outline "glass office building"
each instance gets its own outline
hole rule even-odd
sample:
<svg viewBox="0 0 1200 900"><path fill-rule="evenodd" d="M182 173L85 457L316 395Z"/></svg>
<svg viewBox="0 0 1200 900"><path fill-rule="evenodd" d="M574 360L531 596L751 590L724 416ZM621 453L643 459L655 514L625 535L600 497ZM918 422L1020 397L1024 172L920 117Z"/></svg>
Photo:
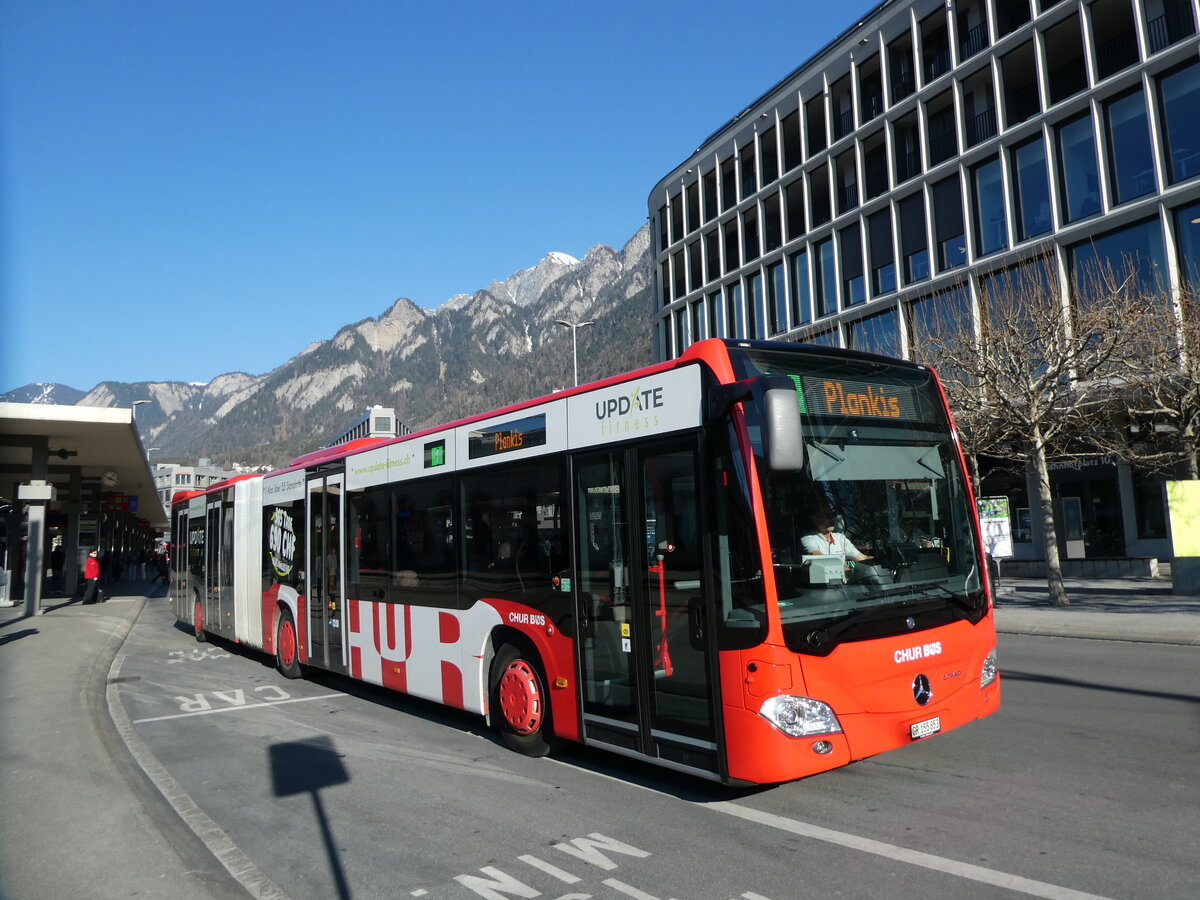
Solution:
<svg viewBox="0 0 1200 900"><path fill-rule="evenodd" d="M893 0L881 3L702 143L696 151L656 185L648 201L655 255L654 354L671 359L694 341L715 336L803 341L905 356L911 329L929 315L972 315L987 284L1034 257L1044 258L1064 289L1092 263L1137 264L1140 277L1173 290L1200 281L1200 47L1196 0ZM1169 556L1160 479L1115 465L1057 469L1053 479L1067 556ZM1019 556L1040 557L1038 528L1014 512ZM983 492L1008 494L1020 511L1032 495L1022 477L1005 483L995 475Z"/></svg>

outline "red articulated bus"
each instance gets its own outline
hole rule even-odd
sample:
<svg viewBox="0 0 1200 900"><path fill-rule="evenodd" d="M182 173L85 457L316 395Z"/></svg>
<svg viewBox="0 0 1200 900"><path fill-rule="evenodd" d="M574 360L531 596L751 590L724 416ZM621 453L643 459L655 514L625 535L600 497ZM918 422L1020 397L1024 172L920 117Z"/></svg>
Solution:
<svg viewBox="0 0 1200 900"><path fill-rule="evenodd" d="M676 360L394 439L364 439L303 456L281 471L224 482L174 502L174 612L203 639L208 632L273 654L283 676L298 677L305 666L325 669L486 716L510 747L535 756L571 740L727 783L771 783L800 778L933 736L996 711L1000 700L992 603L974 501L943 391L933 371L904 361L806 345L715 340L700 341Z"/></svg>

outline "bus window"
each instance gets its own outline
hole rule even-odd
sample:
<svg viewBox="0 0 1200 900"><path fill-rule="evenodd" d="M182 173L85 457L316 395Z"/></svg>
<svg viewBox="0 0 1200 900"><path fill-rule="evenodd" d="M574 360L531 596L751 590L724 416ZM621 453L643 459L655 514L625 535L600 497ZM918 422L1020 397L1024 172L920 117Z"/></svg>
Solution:
<svg viewBox="0 0 1200 900"><path fill-rule="evenodd" d="M489 468L464 474L460 480L463 502L464 564L464 591L472 598L491 597L510 598L535 607L544 605L556 591L555 580L568 568L562 506L562 481L565 470L561 462L544 461L539 463Z"/></svg>

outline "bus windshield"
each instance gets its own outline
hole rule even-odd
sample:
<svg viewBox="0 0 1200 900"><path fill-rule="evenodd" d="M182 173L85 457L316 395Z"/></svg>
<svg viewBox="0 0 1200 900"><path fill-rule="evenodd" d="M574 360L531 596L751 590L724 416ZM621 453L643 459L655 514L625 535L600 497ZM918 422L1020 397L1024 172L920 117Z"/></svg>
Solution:
<svg viewBox="0 0 1200 900"><path fill-rule="evenodd" d="M880 358L816 355L801 350L744 350L742 378L768 374L788 376L794 382L801 411L805 463L800 471L774 471L762 463L758 466L780 614L788 647L796 652L827 653L840 642L934 627L962 617L977 620L986 609L970 501L938 389L929 370ZM748 410L751 439L761 459L757 411Z"/></svg>

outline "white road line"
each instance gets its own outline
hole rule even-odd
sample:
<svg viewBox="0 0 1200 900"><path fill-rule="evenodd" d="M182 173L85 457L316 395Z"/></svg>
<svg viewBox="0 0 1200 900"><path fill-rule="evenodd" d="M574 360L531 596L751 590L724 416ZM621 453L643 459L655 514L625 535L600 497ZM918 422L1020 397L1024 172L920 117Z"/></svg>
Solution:
<svg viewBox="0 0 1200 900"><path fill-rule="evenodd" d="M793 834L949 874L977 882L993 885L1032 896L1060 900L1104 900L1099 896L950 859L855 835L829 829L746 807L727 801L715 801L702 807Z"/></svg>
<svg viewBox="0 0 1200 900"><path fill-rule="evenodd" d="M290 698L285 700L249 703L241 705L214 708L183 713L136 719L130 724L136 724L220 713L234 712L268 707L279 705L325 699L345 699L347 694L331 694L297 698Z"/></svg>

